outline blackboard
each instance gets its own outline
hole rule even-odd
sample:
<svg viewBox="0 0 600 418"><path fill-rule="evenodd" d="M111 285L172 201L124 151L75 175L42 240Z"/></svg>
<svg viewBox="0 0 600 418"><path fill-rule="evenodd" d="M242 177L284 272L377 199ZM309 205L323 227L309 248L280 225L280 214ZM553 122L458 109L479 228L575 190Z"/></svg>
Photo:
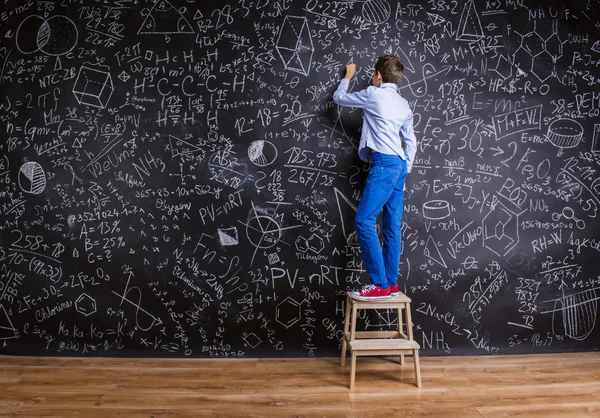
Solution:
<svg viewBox="0 0 600 418"><path fill-rule="evenodd" d="M350 91L367 88L376 57L386 54L398 55L406 67L398 88L413 110L419 147L405 197L400 289L413 300L414 333L424 355L479 355L594 350L600 346L598 326L600 231L600 3L596 0L540 3L521 0L348 1L60 0L55 1L7 0L0 17L0 353L50 356L255 357L336 356L340 352L345 292L369 283L354 232L353 220L369 166L357 158L362 112L336 106L331 99L348 61L360 68ZM392 311L361 315L360 328L383 329L396 326Z"/></svg>

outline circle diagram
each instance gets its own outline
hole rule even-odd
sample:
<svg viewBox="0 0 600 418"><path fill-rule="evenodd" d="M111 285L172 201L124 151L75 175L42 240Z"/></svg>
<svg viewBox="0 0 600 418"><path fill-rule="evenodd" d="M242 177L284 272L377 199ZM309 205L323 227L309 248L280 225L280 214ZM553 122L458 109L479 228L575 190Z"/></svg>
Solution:
<svg viewBox="0 0 600 418"><path fill-rule="evenodd" d="M281 229L278 223L271 217L263 215L257 215L249 220L246 230L248 238L252 244L258 248L265 249L270 248L277 244L281 237Z"/></svg>
<svg viewBox="0 0 600 418"><path fill-rule="evenodd" d="M39 194L44 191L46 184L45 174L43 168L36 162L26 162L21 167L19 171L19 178L18 176L19 185L24 192L31 194Z"/></svg>
<svg viewBox="0 0 600 418"><path fill-rule="evenodd" d="M362 10L362 15L365 20L371 23L376 24L380 24L388 20L391 14L391 7L389 3L385 0L368 0L363 3Z"/></svg>
<svg viewBox="0 0 600 418"><path fill-rule="evenodd" d="M31 15L24 19L18 27L15 37L17 49L24 54L31 54L41 51L48 55L55 56L63 55L71 51L76 45L78 38L78 32L77 28L71 19L62 15L56 15L46 19L38 15Z"/></svg>
<svg viewBox="0 0 600 418"><path fill-rule="evenodd" d="M263 140L258 140L252 142L248 148L248 155L251 161L256 165L260 167L268 166L274 162L277 157L277 150L271 142Z"/></svg>
<svg viewBox="0 0 600 418"><path fill-rule="evenodd" d="M48 25L45 19L38 15L31 15L23 20L17 29L15 37L17 49L22 53L29 54L38 52L47 40L44 40L44 33L49 33L48 29L44 27Z"/></svg>

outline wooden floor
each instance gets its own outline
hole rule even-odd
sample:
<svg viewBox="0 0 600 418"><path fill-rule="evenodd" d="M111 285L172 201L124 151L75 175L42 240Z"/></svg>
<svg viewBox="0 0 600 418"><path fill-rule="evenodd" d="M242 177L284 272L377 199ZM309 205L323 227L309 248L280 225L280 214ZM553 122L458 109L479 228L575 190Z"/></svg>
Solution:
<svg viewBox="0 0 600 418"><path fill-rule="evenodd" d="M423 388L416 389L411 357L403 367L393 358L367 357L358 359L355 391L349 391L349 365L341 368L338 359L136 359L0 357L0 416L21 417L293 417L401 417L409 416L470 417L600 417L600 352L546 355L465 357L421 357Z"/></svg>

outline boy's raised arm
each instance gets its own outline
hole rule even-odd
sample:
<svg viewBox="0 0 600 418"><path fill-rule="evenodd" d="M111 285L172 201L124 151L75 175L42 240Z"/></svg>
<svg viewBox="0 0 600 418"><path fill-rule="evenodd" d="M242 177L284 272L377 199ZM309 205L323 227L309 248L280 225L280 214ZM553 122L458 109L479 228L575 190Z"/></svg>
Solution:
<svg viewBox="0 0 600 418"><path fill-rule="evenodd" d="M356 72L356 65L352 63L346 66L346 72L345 76L341 81L336 91L333 96L333 99L336 104L343 106L347 106L361 108L365 106L368 96L368 89L352 93L347 93L350 81Z"/></svg>

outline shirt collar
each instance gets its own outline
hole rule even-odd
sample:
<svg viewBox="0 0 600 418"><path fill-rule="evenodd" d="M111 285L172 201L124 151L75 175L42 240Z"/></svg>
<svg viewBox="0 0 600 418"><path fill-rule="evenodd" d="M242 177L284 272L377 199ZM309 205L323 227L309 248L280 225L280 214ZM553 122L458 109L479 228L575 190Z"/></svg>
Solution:
<svg viewBox="0 0 600 418"><path fill-rule="evenodd" d="M390 88L397 89L397 84L393 83L382 83L380 86L380 88Z"/></svg>

